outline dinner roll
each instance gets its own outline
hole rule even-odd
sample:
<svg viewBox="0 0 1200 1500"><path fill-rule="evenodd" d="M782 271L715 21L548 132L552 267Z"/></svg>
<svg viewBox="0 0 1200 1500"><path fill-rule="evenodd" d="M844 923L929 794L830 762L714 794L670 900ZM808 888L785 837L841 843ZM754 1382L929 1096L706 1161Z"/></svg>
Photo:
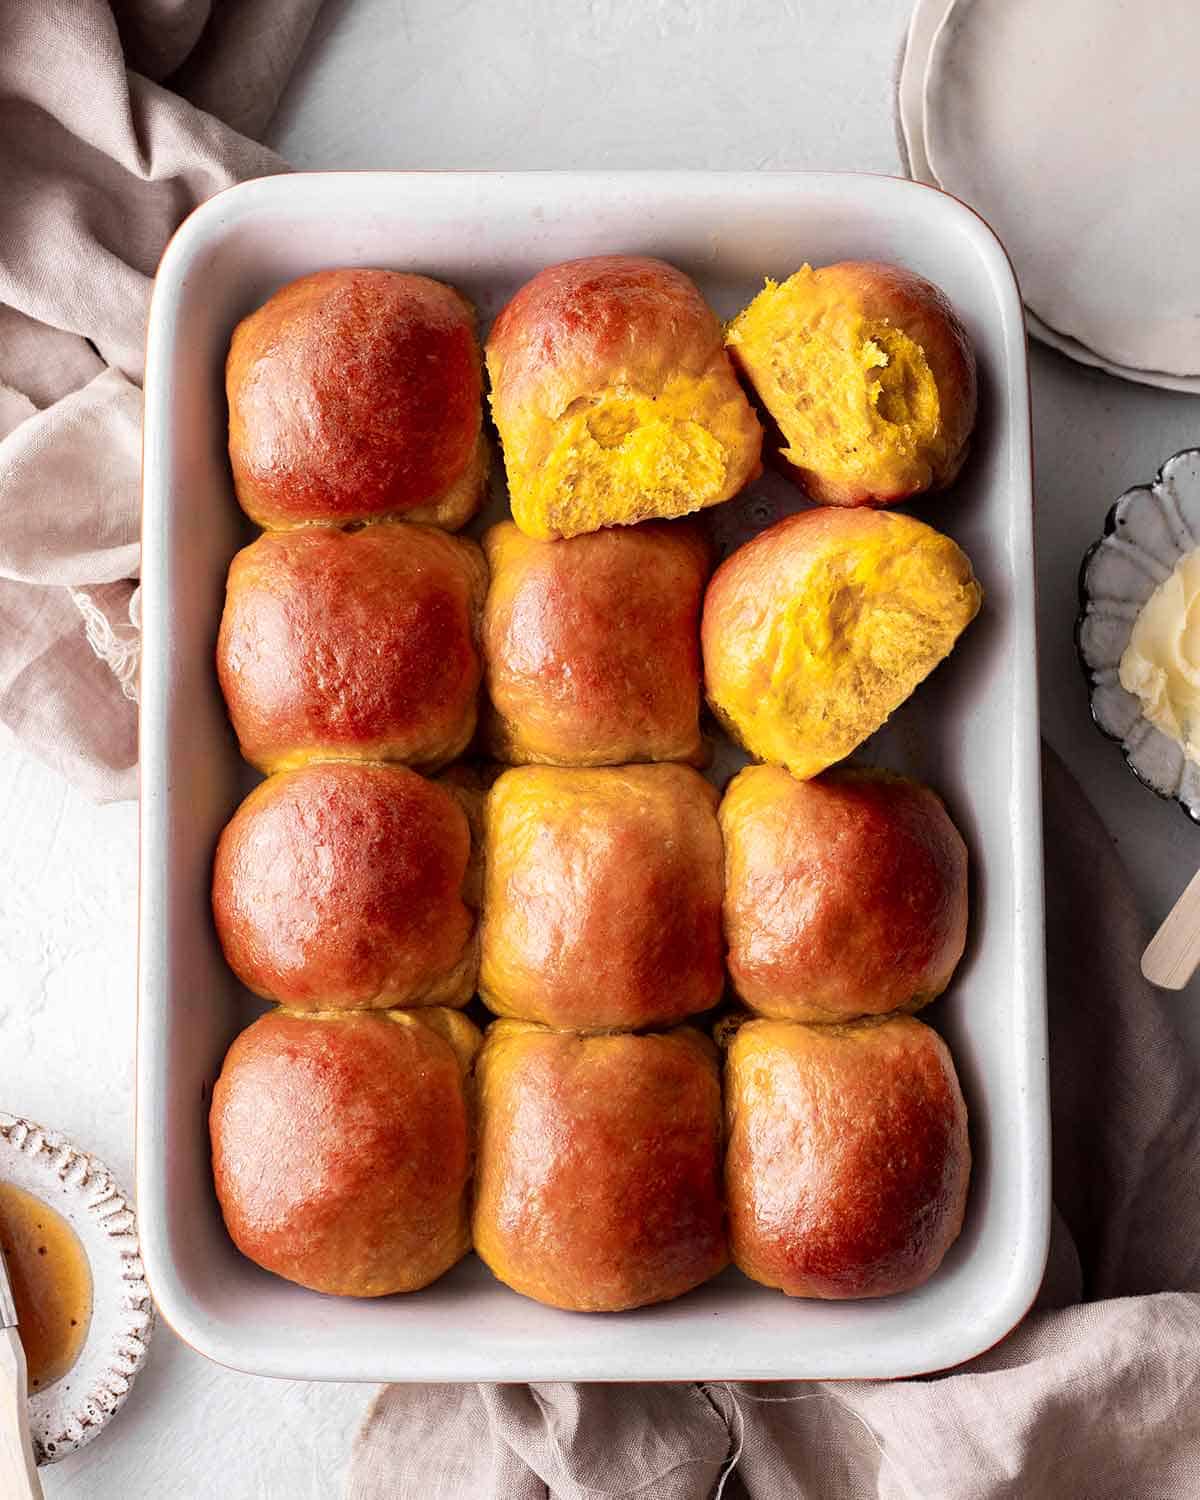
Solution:
<svg viewBox="0 0 1200 1500"><path fill-rule="evenodd" d="M230 457L238 500L251 519L266 528L288 528L315 522L339 524L391 516L459 529L479 508L487 474L487 449L482 433L482 372L473 308L456 289L423 276L375 268L321 271L287 284L235 328L226 367Z"/></svg>
<svg viewBox="0 0 1200 1500"><path fill-rule="evenodd" d="M818 508L784 518L736 550L716 571L707 590L702 620L702 645L706 689L711 705L727 729L757 759L785 765L796 777L809 778L850 753L888 718L947 654L980 607L982 593L966 556L950 538L907 516L896 513Z"/></svg>
<svg viewBox="0 0 1200 1500"><path fill-rule="evenodd" d="M488 691L494 710L489 727L490 748L502 762L600 765L663 760L701 760L699 614L709 563L708 544L690 522L658 523L604 530L554 543L529 539L511 522L501 522L483 537L491 573L483 626Z"/></svg>
<svg viewBox="0 0 1200 1500"><path fill-rule="evenodd" d="M736 1031L728 1051L725 1070L726 1155L725 1182L734 1262L747 1276L792 1296L834 1299L877 1297L911 1290L933 1275L962 1226L970 1168L966 1111L950 1053L935 1031L909 1016L878 1021L815 1027L770 1020L751 1020Z"/></svg>
<svg viewBox="0 0 1200 1500"><path fill-rule="evenodd" d="M976 414L976 366L966 331L939 288L903 267L873 262L844 262L815 270L807 264L781 284L771 281L727 329L727 346L782 434L781 456L790 472L816 501L835 505L887 504L951 483L964 463Z"/></svg>
<svg viewBox="0 0 1200 1500"><path fill-rule="evenodd" d="M468 1185L473 1150L464 1078L481 1039L475 1026L458 1012L432 1009L414 1013L397 1012L302 1014L274 1009L241 1033L230 1048L213 1091L210 1124L215 1185L228 1232L242 1254L277 1275L319 1292L366 1297L414 1290L429 1284L459 1260L469 1248Z"/></svg>
<svg viewBox="0 0 1200 1500"><path fill-rule="evenodd" d="M479 1136L472 1232L478 1253L498 1278L528 1298L577 1311L617 1311L677 1297L719 1272L729 1261L720 1191L721 1107L715 1050L707 1038L689 1027L658 1035L583 1036L502 1020L490 1027L474 1073Z"/></svg>
<svg viewBox="0 0 1200 1500"><path fill-rule="evenodd" d="M460 755L474 734L482 668L476 642L486 583L486 565L476 543L412 524L379 524L351 533L324 527L266 534L236 555L231 566L217 649L218 676L243 755L265 773L291 768L315 759L370 759L434 768Z"/></svg>
<svg viewBox="0 0 1200 1500"><path fill-rule="evenodd" d="M301 1011L466 1003L473 994L476 962L474 914L464 899L470 876L471 840L467 815L454 794L405 768L349 763L318 763L268 778L245 799L219 838L212 891L216 927L230 967L252 991Z"/></svg>
<svg viewBox="0 0 1200 1500"><path fill-rule="evenodd" d="M804 783L778 767L756 766L743 770L728 787L719 811L725 854L724 922L730 975L740 997L761 1015L801 1021L829 1021L923 1006L945 989L964 950L967 925L967 850L938 795L918 783L880 771L841 769Z"/></svg>
<svg viewBox="0 0 1200 1500"><path fill-rule="evenodd" d="M661 260L611 254L545 268L521 289L497 317L486 345L492 408L503 447L514 521L531 538L569 537L607 526L685 515L729 498L760 473L761 428L739 385L722 344L721 325L690 278Z"/></svg>
<svg viewBox="0 0 1200 1500"><path fill-rule="evenodd" d="M714 788L690 767L663 764L594 769L528 767L507 771L493 785L485 808L480 993L495 1013L582 1031L667 1025L714 1005L723 993L724 977L721 929L722 854Z"/></svg>

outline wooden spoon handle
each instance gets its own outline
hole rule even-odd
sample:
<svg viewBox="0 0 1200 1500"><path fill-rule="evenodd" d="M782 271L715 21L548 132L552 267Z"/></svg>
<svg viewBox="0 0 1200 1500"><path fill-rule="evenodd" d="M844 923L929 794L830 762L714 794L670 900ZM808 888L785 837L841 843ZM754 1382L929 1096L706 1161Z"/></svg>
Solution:
<svg viewBox="0 0 1200 1500"><path fill-rule="evenodd" d="M13 1500L43 1500L43 1493L37 1473L29 1431L25 1357L17 1328L0 1328L0 1496Z"/></svg>
<svg viewBox="0 0 1200 1500"><path fill-rule="evenodd" d="M1176 990L1181 989L1188 983L1200 962L1200 870L1185 889L1145 950L1141 965L1143 976L1156 986Z"/></svg>

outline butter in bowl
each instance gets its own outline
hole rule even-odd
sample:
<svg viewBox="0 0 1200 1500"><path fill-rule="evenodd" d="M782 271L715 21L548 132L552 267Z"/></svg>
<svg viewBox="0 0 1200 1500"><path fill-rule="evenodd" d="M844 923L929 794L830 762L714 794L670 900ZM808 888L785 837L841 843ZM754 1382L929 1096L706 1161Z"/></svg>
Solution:
<svg viewBox="0 0 1200 1500"><path fill-rule="evenodd" d="M1082 564L1076 637L1080 658L1090 685L1092 715L1100 730L1119 743L1132 772L1158 795L1176 800L1193 820L1200 822L1200 605L1200 449L1187 449L1169 458L1151 484L1130 489L1119 498L1108 515L1103 536L1089 549Z"/></svg>

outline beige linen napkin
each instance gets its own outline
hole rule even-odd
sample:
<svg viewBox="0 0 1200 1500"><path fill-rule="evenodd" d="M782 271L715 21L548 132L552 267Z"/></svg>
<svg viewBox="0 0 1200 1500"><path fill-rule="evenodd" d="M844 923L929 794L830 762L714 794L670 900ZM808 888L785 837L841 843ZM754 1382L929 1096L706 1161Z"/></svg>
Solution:
<svg viewBox="0 0 1200 1500"><path fill-rule="evenodd" d="M687 1385L391 1386L381 1390L367 1416L352 1459L347 1500L573 1500L601 1496L662 1500L785 1500L1195 1500L1200 1494L1200 1099L1195 1073L1169 1019L1171 1004L1141 981L1138 958L1145 939L1124 872L1097 814L1049 751L1045 768L1047 916L1056 1211L1051 1259L1037 1306L1010 1337L971 1364L937 1378L886 1383Z"/></svg>
<svg viewBox="0 0 1200 1500"><path fill-rule="evenodd" d="M0 599L0 722L92 795L104 799L136 796L136 694L143 340L152 276L174 227L200 202L240 179L287 170L278 156L251 140L270 119L321 0L36 0L10 0L0 4Z"/></svg>

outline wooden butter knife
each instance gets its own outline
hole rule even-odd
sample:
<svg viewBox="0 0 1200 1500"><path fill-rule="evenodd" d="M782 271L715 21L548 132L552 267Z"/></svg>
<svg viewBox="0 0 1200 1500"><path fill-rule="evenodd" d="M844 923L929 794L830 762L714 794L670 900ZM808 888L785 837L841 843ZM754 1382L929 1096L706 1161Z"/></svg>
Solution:
<svg viewBox="0 0 1200 1500"><path fill-rule="evenodd" d="M1200 872L1196 873L1142 954L1141 966L1144 977L1158 987L1178 990L1186 986L1200 962Z"/></svg>

